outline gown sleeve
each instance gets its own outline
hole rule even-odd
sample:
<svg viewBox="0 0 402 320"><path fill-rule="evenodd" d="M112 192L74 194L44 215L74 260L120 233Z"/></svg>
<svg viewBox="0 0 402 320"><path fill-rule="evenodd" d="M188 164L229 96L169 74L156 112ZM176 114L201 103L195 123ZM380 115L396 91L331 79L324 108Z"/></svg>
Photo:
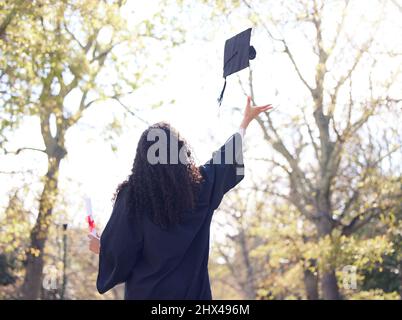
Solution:
<svg viewBox="0 0 402 320"><path fill-rule="evenodd" d="M206 179L212 184L210 202L211 207L215 210L219 205L224 195L241 181L244 177L243 151L242 144L242 135L237 132L228 139L225 144L218 151L214 152L213 157L205 164L200 169L205 173Z"/></svg>
<svg viewBox="0 0 402 320"><path fill-rule="evenodd" d="M110 218L101 236L100 241L99 268L97 280L97 289L100 294L104 293L112 288L116 285L124 282L129 278L130 274L140 255L142 247L142 236L134 218L130 213L125 202L124 196L119 194L117 198ZM120 192L125 193L124 190Z"/></svg>

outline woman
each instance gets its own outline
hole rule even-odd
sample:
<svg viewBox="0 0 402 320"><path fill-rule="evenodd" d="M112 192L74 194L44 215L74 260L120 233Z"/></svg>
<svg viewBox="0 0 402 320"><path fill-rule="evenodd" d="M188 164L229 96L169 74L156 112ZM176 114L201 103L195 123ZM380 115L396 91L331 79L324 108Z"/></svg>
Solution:
<svg viewBox="0 0 402 320"><path fill-rule="evenodd" d="M261 113L271 109L270 105L252 108L249 96L239 131L232 136L210 161L199 167L195 166L191 153L186 143L177 132L166 123L158 123L148 128L142 135L139 141L136 155L130 176L117 188L113 212L102 234L100 240L90 235L90 250L99 254L99 271L97 281L97 288L100 293L104 293L120 283L125 283L125 299L212 299L208 273L209 242L210 226L212 215L226 193L243 179L242 139L249 123Z"/></svg>

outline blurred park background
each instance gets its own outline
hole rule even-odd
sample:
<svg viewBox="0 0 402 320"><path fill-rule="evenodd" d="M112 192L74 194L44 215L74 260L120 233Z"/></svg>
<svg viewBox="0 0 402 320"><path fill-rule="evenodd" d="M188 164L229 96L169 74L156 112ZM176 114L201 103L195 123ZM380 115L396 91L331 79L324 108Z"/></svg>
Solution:
<svg viewBox="0 0 402 320"><path fill-rule="evenodd" d="M247 95L251 95L256 104L271 103L277 108L255 121L246 133L246 179L226 197L213 219L209 269L214 299L402 299L402 40L402 0L220 0L216 1L30 0L0 0L0 299L122 299L122 286L102 296L96 292L97 258L87 250L84 197L91 197L98 230L102 230L110 215L114 190L129 173L140 133L151 123L166 119L190 141L200 165L238 127ZM223 50L224 40L249 27L253 27L252 42L258 53L250 68L230 77L222 106L218 108L216 100L222 87Z"/></svg>

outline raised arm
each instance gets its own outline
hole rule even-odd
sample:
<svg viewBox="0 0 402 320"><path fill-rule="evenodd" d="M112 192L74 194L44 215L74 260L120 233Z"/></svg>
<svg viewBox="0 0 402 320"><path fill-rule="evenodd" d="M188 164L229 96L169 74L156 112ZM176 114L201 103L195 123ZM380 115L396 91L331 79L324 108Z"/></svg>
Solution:
<svg viewBox="0 0 402 320"><path fill-rule="evenodd" d="M244 177L243 152L242 144L246 130L251 121L257 117L261 112L265 112L272 108L272 105L258 106L251 106L251 98L248 97L242 121L238 132L231 136L221 148L213 154L213 156L206 164L201 167L206 177L212 185L211 192L210 203L212 208L216 209L219 205L225 193L226 193L240 182Z"/></svg>

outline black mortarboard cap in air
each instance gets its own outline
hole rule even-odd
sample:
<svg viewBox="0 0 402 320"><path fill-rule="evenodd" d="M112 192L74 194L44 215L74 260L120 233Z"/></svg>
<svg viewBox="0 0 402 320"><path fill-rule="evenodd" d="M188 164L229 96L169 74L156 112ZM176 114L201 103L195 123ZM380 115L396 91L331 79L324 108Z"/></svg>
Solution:
<svg viewBox="0 0 402 320"><path fill-rule="evenodd" d="M225 78L225 82L218 101L219 105L221 105L223 99L223 95L226 87L226 77L243 69L249 67L249 60L253 60L256 56L256 51L254 47L250 45L250 40L252 27L242 32L229 39L225 41L224 56L223 77Z"/></svg>

